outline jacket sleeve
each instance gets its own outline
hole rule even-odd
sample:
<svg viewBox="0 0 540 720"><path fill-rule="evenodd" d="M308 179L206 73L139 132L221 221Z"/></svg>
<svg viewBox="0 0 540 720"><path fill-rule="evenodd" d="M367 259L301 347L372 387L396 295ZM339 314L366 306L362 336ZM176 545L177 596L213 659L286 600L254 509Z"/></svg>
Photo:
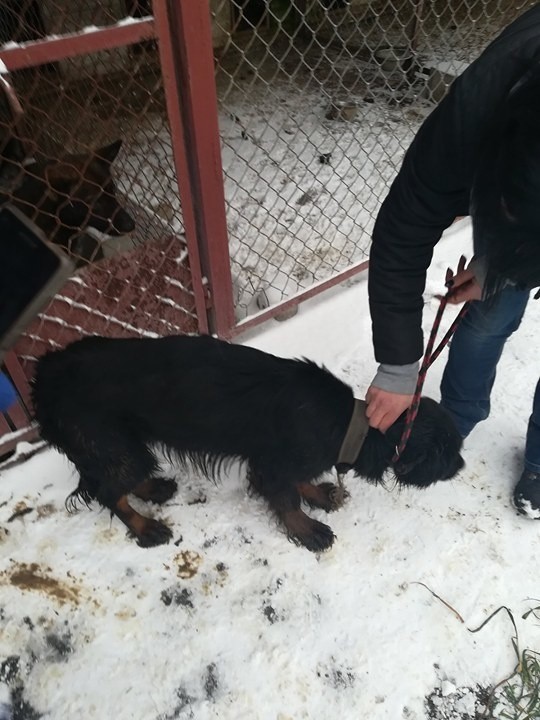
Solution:
<svg viewBox="0 0 540 720"><path fill-rule="evenodd" d="M405 365L417 361L423 354L422 311L427 268L431 263L434 247L443 232L453 221L458 214L468 214L468 192L460 188L456 190L431 187L420 175L416 167L418 154L430 151L419 134L405 157L402 167L381 207L375 225L370 255L369 278L369 297L376 362L394 365ZM442 161L439 173L446 172ZM436 164L432 172L437 173ZM430 162L437 160L431 156Z"/></svg>

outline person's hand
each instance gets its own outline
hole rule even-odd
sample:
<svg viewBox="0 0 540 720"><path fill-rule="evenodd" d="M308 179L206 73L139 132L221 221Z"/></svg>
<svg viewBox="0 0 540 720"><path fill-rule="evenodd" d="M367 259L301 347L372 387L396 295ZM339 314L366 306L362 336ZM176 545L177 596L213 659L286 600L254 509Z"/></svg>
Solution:
<svg viewBox="0 0 540 720"><path fill-rule="evenodd" d="M470 265L466 268L466 258L461 256L455 276L451 268L447 268L445 285L449 288L449 292L447 300L449 304L460 304L472 300L482 300L482 289L476 279L473 271ZM437 296L440 300L442 296Z"/></svg>
<svg viewBox="0 0 540 720"><path fill-rule="evenodd" d="M366 413L370 426L384 433L411 404L413 399L413 395L395 393L383 390L371 385L367 392L366 397L367 406Z"/></svg>

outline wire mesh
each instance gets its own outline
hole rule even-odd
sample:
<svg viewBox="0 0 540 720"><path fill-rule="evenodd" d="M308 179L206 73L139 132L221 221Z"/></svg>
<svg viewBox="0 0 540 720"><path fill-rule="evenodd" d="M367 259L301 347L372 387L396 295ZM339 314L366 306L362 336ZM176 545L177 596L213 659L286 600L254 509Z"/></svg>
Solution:
<svg viewBox="0 0 540 720"><path fill-rule="evenodd" d="M151 0L92 0L88 2L63 0L3 0L0 6L0 43L23 42L44 37L76 32L85 28L110 25L128 16L141 17L152 14Z"/></svg>
<svg viewBox="0 0 540 720"><path fill-rule="evenodd" d="M10 78L25 113L15 120L8 106L0 108L0 136L3 140L1 180L3 202L13 202L77 261L77 273L21 338L15 349L29 378L36 358L47 349L56 349L84 335L98 333L119 337L131 335L159 335L196 331L198 326L189 260L185 240L157 42L147 41L124 47L89 53L12 72ZM129 14L135 18L151 14L150 0L104 0L92 3L63 0L9 0L0 7L0 42L9 43L34 40L61 33L73 33L82 37L89 30L117 22ZM16 137L17 147L7 146Z"/></svg>
<svg viewBox="0 0 540 720"><path fill-rule="evenodd" d="M375 215L414 132L453 79L499 30L532 3L497 0L456 0L452 2L407 0L209 0L213 30L229 235L238 320L332 276L366 258ZM30 193L24 210L53 234L79 262L78 276L54 306L29 331L18 350L27 365L43 349L89 332L161 334L198 328L175 173L157 44L152 41L86 54L17 71L11 76L25 113L17 123L0 107L0 126L4 163L0 179L5 197L21 201L21 193ZM150 0L101 0L91 3L62 0L7 0L0 6L0 42L15 43L66 33L79 33L152 13ZM124 142L110 168L116 187L107 189L120 208L111 213L95 210L95 202L106 181L95 177L93 152L119 140ZM77 231L66 239L66 226L50 208L51 198L66 188L87 206L85 220L75 223ZM122 211L135 221L134 232L101 233L98 228ZM6 140L15 137L19 146L6 148Z"/></svg>
<svg viewBox="0 0 540 720"><path fill-rule="evenodd" d="M217 54L216 80L219 98L225 184L233 272L237 294L237 314L240 319L267 305L278 302L365 259L376 214L414 133L453 80L500 30L533 3L502 0L461 0L425 2L416 0L221 0L213 4L214 20L226 38Z"/></svg>
<svg viewBox="0 0 540 720"><path fill-rule="evenodd" d="M214 45L229 235L237 320L278 302L365 259L377 210L418 126L444 94L450 82L502 28L534 2L488 0L209 0ZM78 260L78 272L22 337L15 350L28 378L39 354L91 333L124 336L196 331L198 326L193 283L186 247L157 42L152 40L104 51L71 53L73 57L19 70L10 75L24 112L20 117L6 96L0 103L0 199L16 203ZM0 5L0 44L6 49L25 42L72 34L75 45L90 31L152 15L151 0L4 0ZM3 447L11 447L27 431L28 388L23 388L22 403L0 419ZM13 356L7 369L15 379L22 370Z"/></svg>

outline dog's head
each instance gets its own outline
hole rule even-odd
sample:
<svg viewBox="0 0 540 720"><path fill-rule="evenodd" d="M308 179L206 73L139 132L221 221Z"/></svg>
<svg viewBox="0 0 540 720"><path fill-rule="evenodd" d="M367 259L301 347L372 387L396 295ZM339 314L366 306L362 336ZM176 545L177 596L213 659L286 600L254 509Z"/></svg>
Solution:
<svg viewBox="0 0 540 720"><path fill-rule="evenodd" d="M74 229L81 230L91 227L107 235L118 236L131 232L135 226L133 219L121 205L117 197L117 191L110 168L120 149L123 141L119 140L107 146L87 154L71 155L61 161L47 164L44 169L44 178L48 186L48 195L57 202L56 215L63 226Z"/></svg>
<svg viewBox="0 0 540 720"><path fill-rule="evenodd" d="M464 465L460 452L463 441L451 417L442 406L430 398L421 398L418 414L413 424L411 435L401 457L391 466L399 483L419 487L426 487L439 480L452 479ZM405 414L386 432L387 439L392 442L394 448L398 444L404 427Z"/></svg>
<svg viewBox="0 0 540 720"><path fill-rule="evenodd" d="M440 480L447 480L453 478L465 464L460 453L463 441L449 413L432 399L425 397L421 399L417 416L413 424L412 431L404 451L396 462L392 464L392 458L399 443L405 424L405 413L394 423L384 435L376 430L370 429L358 461L358 473L373 481L381 481L386 470L391 469L400 485L424 488Z"/></svg>

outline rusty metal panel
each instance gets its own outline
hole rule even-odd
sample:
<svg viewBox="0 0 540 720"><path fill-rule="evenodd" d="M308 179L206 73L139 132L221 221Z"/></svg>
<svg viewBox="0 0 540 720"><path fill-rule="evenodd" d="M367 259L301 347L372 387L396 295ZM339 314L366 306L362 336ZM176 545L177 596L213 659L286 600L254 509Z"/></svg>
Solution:
<svg viewBox="0 0 540 720"><path fill-rule="evenodd" d="M210 297L211 330L222 337L227 337L234 325L233 297L223 184L212 44L211 21L208 3L179 3L172 0L168 3L170 14L171 33L174 38L175 65L186 143L186 156L195 216L197 238L202 268L207 278Z"/></svg>

